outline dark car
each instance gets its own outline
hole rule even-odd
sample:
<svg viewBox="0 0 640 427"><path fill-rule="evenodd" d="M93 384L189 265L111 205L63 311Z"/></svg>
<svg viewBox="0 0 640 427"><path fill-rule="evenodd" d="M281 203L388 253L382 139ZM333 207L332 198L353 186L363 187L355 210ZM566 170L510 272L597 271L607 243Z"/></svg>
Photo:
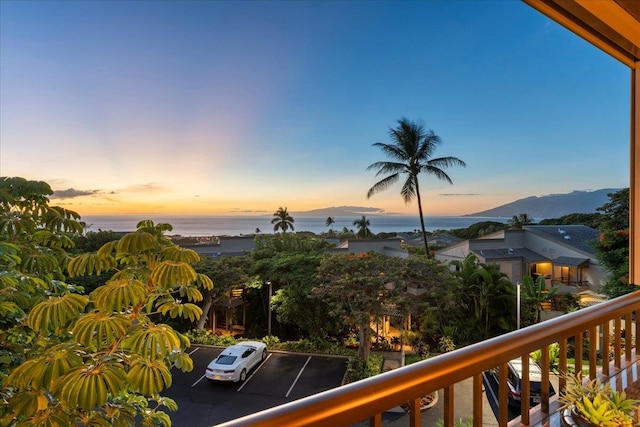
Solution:
<svg viewBox="0 0 640 427"><path fill-rule="evenodd" d="M508 401L510 406L519 407L521 402L522 388L522 361L520 357L507 362L508 372L507 376L508 396ZM542 376L542 371L539 365L533 359L529 358L529 374L530 396L530 405L533 406L540 404L541 400ZM549 390L550 396L556 393L551 383L549 383ZM494 368L491 372L495 376L498 383L498 370Z"/></svg>

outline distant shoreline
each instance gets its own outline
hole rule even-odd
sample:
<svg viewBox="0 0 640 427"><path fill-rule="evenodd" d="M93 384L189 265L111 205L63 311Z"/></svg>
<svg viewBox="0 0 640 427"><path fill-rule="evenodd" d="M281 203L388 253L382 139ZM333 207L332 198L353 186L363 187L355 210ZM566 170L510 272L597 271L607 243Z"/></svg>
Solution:
<svg viewBox="0 0 640 427"><path fill-rule="evenodd" d="M156 223L169 223L174 228L166 235L178 235L186 237L229 236L242 236L256 234L273 234L272 215L230 215L226 216L202 215L152 215L130 214L128 215L87 215L81 219L87 226L87 231L105 231L126 232L135 231L137 222L150 219ZM338 216L332 217L335 222L330 226L326 225L327 216L298 216L292 215L294 219L294 232L301 231L312 232L318 234L325 233L329 231L340 232L345 229L356 231L353 221L360 219L362 215ZM417 215L365 215L370 222L369 227L373 234L386 233L404 233L413 232L420 229L420 223ZM476 223L486 221L507 222L507 218L447 216L427 216L425 222L427 231L444 230L466 228Z"/></svg>

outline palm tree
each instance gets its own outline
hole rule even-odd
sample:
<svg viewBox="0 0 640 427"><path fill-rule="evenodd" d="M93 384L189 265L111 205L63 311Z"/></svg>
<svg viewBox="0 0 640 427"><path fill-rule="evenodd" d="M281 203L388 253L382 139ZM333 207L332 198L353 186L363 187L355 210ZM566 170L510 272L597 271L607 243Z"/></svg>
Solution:
<svg viewBox="0 0 640 427"><path fill-rule="evenodd" d="M327 227L331 227L331 231L333 234L333 224L335 223L335 219L333 217L329 216L328 216L325 223Z"/></svg>
<svg viewBox="0 0 640 427"><path fill-rule="evenodd" d="M359 220L354 220L353 225L358 227L358 231L357 231L356 235L358 239L363 238L371 237L372 233L370 229L369 230L370 221L364 216Z"/></svg>
<svg viewBox="0 0 640 427"><path fill-rule="evenodd" d="M533 219L526 213L522 213L518 215L514 215L508 222L509 224L512 228L521 229L526 225L533 224Z"/></svg>
<svg viewBox="0 0 640 427"><path fill-rule="evenodd" d="M271 224L274 224L274 232L277 232L278 229L281 229L283 233L289 229L294 230L294 225L293 227L294 220L289 214L286 207L285 208L279 207L277 211L273 214L274 218L271 220Z"/></svg>
<svg viewBox="0 0 640 427"><path fill-rule="evenodd" d="M423 240L427 258L429 255L418 177L421 172L434 175L439 179L452 184L451 178L442 169L454 166L466 166L465 162L455 157L448 157L432 158L435 150L443 141L431 130L427 130L422 126L403 118L398 121L398 126L389 130L389 135L393 143L389 144L378 142L372 145L381 149L384 154L392 160L377 162L370 165L366 170L377 169L376 176L389 174L370 188L367 194L367 198L378 192L386 189L399 180L401 174L406 174L407 178L402 187L401 194L406 204L416 197L417 199Z"/></svg>

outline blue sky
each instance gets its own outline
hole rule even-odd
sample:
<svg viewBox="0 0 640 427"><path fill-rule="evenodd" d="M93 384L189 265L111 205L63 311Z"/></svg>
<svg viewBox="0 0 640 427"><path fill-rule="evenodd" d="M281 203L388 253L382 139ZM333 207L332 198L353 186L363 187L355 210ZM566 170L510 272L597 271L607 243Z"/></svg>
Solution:
<svg viewBox="0 0 640 427"><path fill-rule="evenodd" d="M425 175L421 179L426 215L458 215L484 210L528 196L629 186L629 69L519 1L131 1L0 1L0 9L0 174L47 181L57 193L52 202L86 215L129 213L209 214L272 213L281 205L295 211L342 205L376 207L388 212L416 214L416 203L404 204L398 186L367 199L366 192L378 179L366 166L385 159L372 143L389 142L388 131L402 116L421 123L443 138L436 156L455 156L465 161L468 167L447 169L454 186Z"/></svg>

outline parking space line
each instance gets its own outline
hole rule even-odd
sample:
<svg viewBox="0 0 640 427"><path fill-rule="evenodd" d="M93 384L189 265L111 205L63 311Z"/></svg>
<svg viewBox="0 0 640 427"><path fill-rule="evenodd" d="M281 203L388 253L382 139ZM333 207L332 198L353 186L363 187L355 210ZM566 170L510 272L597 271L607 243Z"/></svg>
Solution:
<svg viewBox="0 0 640 427"><path fill-rule="evenodd" d="M191 355L200 349L200 347L196 347L195 349L188 353L189 357Z"/></svg>
<svg viewBox="0 0 640 427"><path fill-rule="evenodd" d="M201 377L191 386L192 388L196 386L198 383L204 379L206 375L202 375L202 377Z"/></svg>
<svg viewBox="0 0 640 427"><path fill-rule="evenodd" d="M289 395L293 389L300 377L302 373L308 364L311 359L312 356L309 356L303 367L300 370L296 378L292 384L285 397L289 397Z"/></svg>
<svg viewBox="0 0 640 427"><path fill-rule="evenodd" d="M237 390L238 392L242 390L243 388L259 370L267 361L271 356L274 353L269 353L266 359L262 362L260 364L242 384Z"/></svg>

